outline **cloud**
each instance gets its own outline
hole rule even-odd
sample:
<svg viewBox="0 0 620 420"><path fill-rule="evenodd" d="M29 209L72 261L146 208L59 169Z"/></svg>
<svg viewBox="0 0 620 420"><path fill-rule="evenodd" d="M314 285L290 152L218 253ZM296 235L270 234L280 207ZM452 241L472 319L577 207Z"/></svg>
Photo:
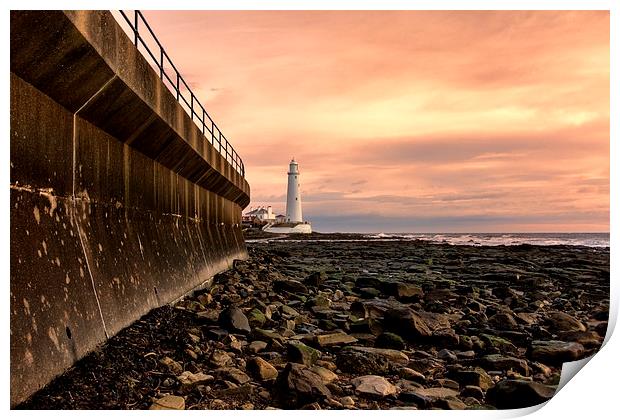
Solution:
<svg viewBox="0 0 620 420"><path fill-rule="evenodd" d="M186 75L198 97L244 160L254 204L285 205L287 163L293 155L300 163L304 213L322 223L342 223L344 227L383 226L420 226L485 230L485 226L509 230L597 228L609 224L609 11L230 11L178 12L146 12L146 16L181 72Z"/></svg>

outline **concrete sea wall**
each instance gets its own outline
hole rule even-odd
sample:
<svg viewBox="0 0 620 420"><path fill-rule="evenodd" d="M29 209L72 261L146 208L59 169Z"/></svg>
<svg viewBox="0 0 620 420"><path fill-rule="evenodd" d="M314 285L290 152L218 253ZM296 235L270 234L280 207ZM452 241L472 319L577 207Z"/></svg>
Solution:
<svg viewBox="0 0 620 420"><path fill-rule="evenodd" d="M241 211L249 202L249 184L209 143L109 13L105 11L11 11L10 140L11 180L10 193L11 405L18 404L93 349L150 310L178 298L247 255L241 232Z"/></svg>

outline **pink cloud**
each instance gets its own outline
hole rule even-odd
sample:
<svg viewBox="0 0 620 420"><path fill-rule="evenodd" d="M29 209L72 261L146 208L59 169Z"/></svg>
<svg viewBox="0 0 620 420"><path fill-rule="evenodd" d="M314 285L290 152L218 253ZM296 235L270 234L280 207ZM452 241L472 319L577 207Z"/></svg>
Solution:
<svg viewBox="0 0 620 420"><path fill-rule="evenodd" d="M584 230L609 230L609 13L596 11L394 12L363 12L159 11L145 14L180 70L191 80L193 89L244 160L255 204L272 204L283 211L287 161L294 155L300 163L306 215L321 218L327 214L372 215L398 220L431 214L446 218L446 231L450 230L448 219L475 215L477 228L500 217L505 230Z"/></svg>

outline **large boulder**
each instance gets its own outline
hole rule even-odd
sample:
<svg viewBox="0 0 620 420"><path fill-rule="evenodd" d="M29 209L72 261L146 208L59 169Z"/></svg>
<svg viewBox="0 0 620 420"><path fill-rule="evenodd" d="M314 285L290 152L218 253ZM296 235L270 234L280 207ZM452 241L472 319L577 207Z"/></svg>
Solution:
<svg viewBox="0 0 620 420"><path fill-rule="evenodd" d="M545 321L549 326L551 332L554 333L562 332L579 331L586 331L586 327L578 320L572 316L562 312L558 311L554 311L548 313Z"/></svg>
<svg viewBox="0 0 620 420"><path fill-rule="evenodd" d="M577 360L583 357L585 353L585 348L581 344L574 342L568 342L552 340L553 341L533 341L529 350L530 358L533 360L556 366L560 365L565 362Z"/></svg>
<svg viewBox="0 0 620 420"><path fill-rule="evenodd" d="M407 308L394 308L389 310L385 313L384 326L386 330L394 332L411 340L424 339L431 336L432 331L418 312Z"/></svg>
<svg viewBox="0 0 620 420"><path fill-rule="evenodd" d="M503 371L513 370L525 376L529 376L530 372L529 366L526 360L520 359L515 357L505 356L498 354L489 354L491 355L486 355L477 360L478 364L486 370Z"/></svg>
<svg viewBox="0 0 620 420"><path fill-rule="evenodd" d="M219 325L223 328L231 332L242 333L250 333L251 330L248 319L241 310L235 306L230 306L223 310L220 314L218 320Z"/></svg>
<svg viewBox="0 0 620 420"><path fill-rule="evenodd" d="M462 386L475 386L479 388L483 391L486 391L494 385L492 378L488 375L486 371L480 368L475 368L473 369L469 369L457 370L448 372L447 376L452 379L456 381Z"/></svg>
<svg viewBox="0 0 620 420"><path fill-rule="evenodd" d="M273 287L274 291L279 292L286 292L296 294L305 294L309 291L306 286L300 282L295 280L278 280L273 283Z"/></svg>
<svg viewBox="0 0 620 420"><path fill-rule="evenodd" d="M247 365L247 369L253 376L259 380L264 381L274 379L278 376L277 370L269 363L260 357L254 357L248 361Z"/></svg>
<svg viewBox="0 0 620 420"><path fill-rule="evenodd" d="M279 374L276 382L276 386L279 392L282 404L289 408L297 408L305 404L309 404L325 398L331 398L331 393L319 375L302 365L294 363L288 363L281 373Z"/></svg>
<svg viewBox="0 0 620 420"><path fill-rule="evenodd" d="M512 409L530 407L543 403L551 398L555 393L555 388L531 381L519 380L510 380L506 379L499 382L492 388L488 390L486 397L488 401L499 409Z"/></svg>
<svg viewBox="0 0 620 420"><path fill-rule="evenodd" d="M312 347L306 345L296 340L292 340L287 343L287 355L288 361L295 363L302 364L307 366L311 366L317 361L321 354L320 351Z"/></svg>
<svg viewBox="0 0 620 420"><path fill-rule="evenodd" d="M386 379L380 376L372 375L367 375L355 378L351 381L357 393L373 397L384 397L396 394L398 393L398 389Z"/></svg>

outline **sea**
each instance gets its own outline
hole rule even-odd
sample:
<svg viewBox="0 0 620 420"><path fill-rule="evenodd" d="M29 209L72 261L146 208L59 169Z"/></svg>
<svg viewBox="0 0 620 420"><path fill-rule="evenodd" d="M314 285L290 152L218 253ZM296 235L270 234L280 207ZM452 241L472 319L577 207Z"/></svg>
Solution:
<svg viewBox="0 0 620 420"><path fill-rule="evenodd" d="M549 246L552 245L565 245L607 248L610 246L610 233L378 233L378 234L365 234L368 239L381 240L421 240L436 243L444 243L454 245L489 246L499 246L520 245L525 244Z"/></svg>

